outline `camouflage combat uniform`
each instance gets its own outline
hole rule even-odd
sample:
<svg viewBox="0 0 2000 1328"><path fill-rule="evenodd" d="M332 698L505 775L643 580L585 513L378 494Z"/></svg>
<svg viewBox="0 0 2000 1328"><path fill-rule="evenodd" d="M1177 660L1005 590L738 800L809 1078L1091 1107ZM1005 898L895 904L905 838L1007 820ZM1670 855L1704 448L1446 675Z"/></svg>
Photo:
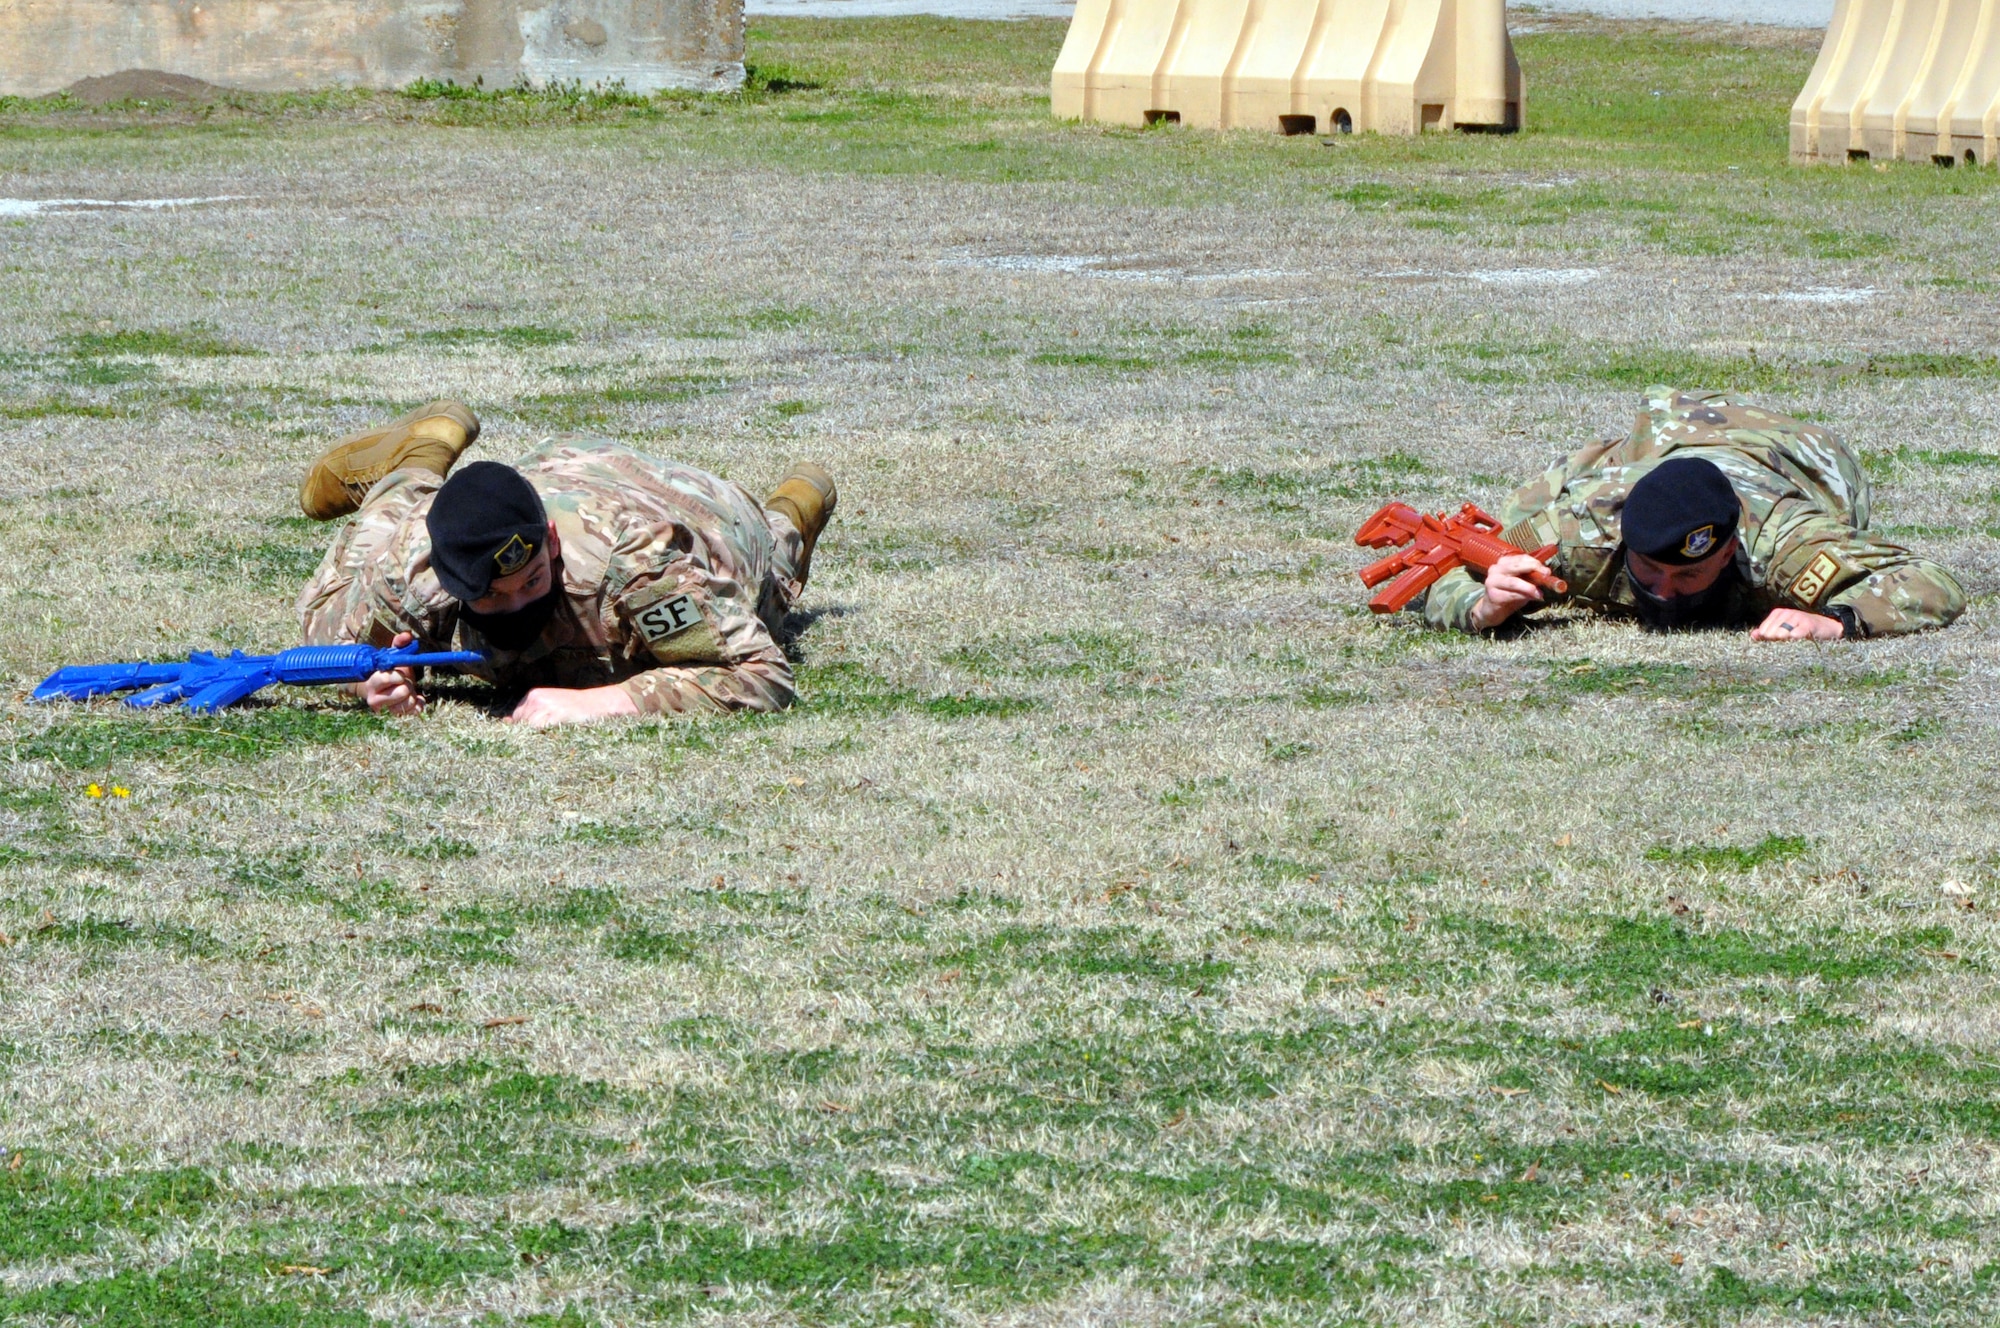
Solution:
<svg viewBox="0 0 2000 1328"><path fill-rule="evenodd" d="M1625 497L1638 479L1670 455L1696 456L1716 464L1731 482L1743 506L1735 564L1738 574L1724 618L1751 625L1779 606L1836 617L1851 612L1858 635L1880 637L1950 624L1965 608L1965 593L1947 571L1869 533L1871 489L1857 457L1828 430L1724 397L1652 387L1631 436L1604 440L1571 455L1509 498L1499 514L1507 541L1528 550L1558 544L1550 566L1571 588L1550 601L1612 614L1635 614L1636 599L1622 557L1620 519ZM1422 609L1431 625L1471 631L1471 612L1484 591L1481 583L1462 567L1437 581Z"/></svg>
<svg viewBox="0 0 2000 1328"><path fill-rule="evenodd" d="M424 469L398 469L373 486L353 520L343 528L298 602L305 643L386 643L400 631L412 631L425 648L487 650L490 664L465 670L511 691L536 686L579 688L622 683L642 714L782 709L795 696L791 669L772 635L799 594L800 535L785 514L767 511L740 486L692 467L648 457L605 439L566 434L549 440L515 464L541 497L560 540L561 601L537 642L520 651L499 651L459 616L459 603L444 591L431 567L426 515L443 478Z"/></svg>

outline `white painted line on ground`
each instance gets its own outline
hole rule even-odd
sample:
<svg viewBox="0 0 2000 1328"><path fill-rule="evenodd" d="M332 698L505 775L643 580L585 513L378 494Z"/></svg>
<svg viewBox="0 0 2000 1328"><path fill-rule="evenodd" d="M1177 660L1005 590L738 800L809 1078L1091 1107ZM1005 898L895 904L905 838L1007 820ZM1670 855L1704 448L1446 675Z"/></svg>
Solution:
<svg viewBox="0 0 2000 1328"><path fill-rule="evenodd" d="M1870 287L1856 288L1846 288L1819 286L1797 291L1761 295L1761 299L1772 301L1823 304L1843 304L1864 303L1872 299L1878 292L1877 288Z"/></svg>
<svg viewBox="0 0 2000 1328"><path fill-rule="evenodd" d="M1280 269L1257 268L1232 270L1210 273L1185 273L1181 274L1186 281L1223 281L1243 279L1283 279L1299 277L1306 274Z"/></svg>
<svg viewBox="0 0 2000 1328"><path fill-rule="evenodd" d="M1018 255L972 256L960 255L948 260L948 265L976 267L1004 271L1026 271L1071 274L1085 273L1100 276L1095 270L1099 264L1121 260L1108 256Z"/></svg>
<svg viewBox="0 0 2000 1328"><path fill-rule="evenodd" d="M1575 285L1589 283L1603 274L1599 268L1562 268L1556 269L1510 268L1491 270L1481 270L1447 274L1473 280L1483 284L1507 287L1519 287L1537 285Z"/></svg>
<svg viewBox="0 0 2000 1328"><path fill-rule="evenodd" d="M1451 278L1475 281L1485 285L1512 288L1545 285L1564 286L1586 284L1604 274L1599 268L1509 268L1455 272L1446 271L1434 272L1422 269L1398 269L1371 274L1375 279L1408 282L1414 280L1438 280Z"/></svg>
<svg viewBox="0 0 2000 1328"><path fill-rule="evenodd" d="M253 196L213 196L170 199L113 200L79 199L26 199L0 198L0 218L32 216L47 212L133 209L160 210L189 206L244 200Z"/></svg>
<svg viewBox="0 0 2000 1328"><path fill-rule="evenodd" d="M958 253L941 260L941 265L1001 271L1046 273L1116 280L1209 282L1251 279L1294 278L1305 274L1279 269L1242 269L1217 272L1192 272L1176 266L1143 266L1143 256L1007 255L974 255ZM1124 263L1133 266L1105 266Z"/></svg>

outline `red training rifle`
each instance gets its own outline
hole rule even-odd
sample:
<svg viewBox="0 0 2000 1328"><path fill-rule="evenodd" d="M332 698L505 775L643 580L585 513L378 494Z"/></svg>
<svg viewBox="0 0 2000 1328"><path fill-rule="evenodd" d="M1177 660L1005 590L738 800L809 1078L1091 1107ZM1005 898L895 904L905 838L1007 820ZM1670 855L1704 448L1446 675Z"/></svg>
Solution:
<svg viewBox="0 0 2000 1328"><path fill-rule="evenodd" d="M1359 577L1368 588L1389 581L1368 603L1373 613L1395 613L1449 572L1464 564L1483 575L1502 557L1525 553L1545 563L1560 547L1553 543L1536 550L1524 550L1499 538L1502 524L1474 504L1467 502L1457 514L1426 516L1401 502L1386 505L1364 524L1356 535L1356 544L1377 549L1408 545L1360 570ZM1558 594L1567 593L1567 583L1542 566L1526 574L1528 580Z"/></svg>

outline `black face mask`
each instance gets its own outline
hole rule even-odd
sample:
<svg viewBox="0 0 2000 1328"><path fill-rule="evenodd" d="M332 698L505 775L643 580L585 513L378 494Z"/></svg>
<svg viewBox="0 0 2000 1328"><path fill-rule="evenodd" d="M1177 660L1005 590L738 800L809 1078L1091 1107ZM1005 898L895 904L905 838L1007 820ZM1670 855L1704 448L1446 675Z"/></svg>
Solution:
<svg viewBox="0 0 2000 1328"><path fill-rule="evenodd" d="M473 611L469 606L461 606L460 615L462 620L472 626L486 641L499 650L511 652L525 650L537 641L551 619L560 600L560 579L547 594L521 608L502 614L484 614Z"/></svg>
<svg viewBox="0 0 2000 1328"><path fill-rule="evenodd" d="M1663 632L1725 625L1725 614L1729 606L1729 593L1736 576L1733 562L1709 587L1687 595L1659 596L1647 589L1633 573L1628 561L1626 575L1634 593L1638 615L1647 630Z"/></svg>

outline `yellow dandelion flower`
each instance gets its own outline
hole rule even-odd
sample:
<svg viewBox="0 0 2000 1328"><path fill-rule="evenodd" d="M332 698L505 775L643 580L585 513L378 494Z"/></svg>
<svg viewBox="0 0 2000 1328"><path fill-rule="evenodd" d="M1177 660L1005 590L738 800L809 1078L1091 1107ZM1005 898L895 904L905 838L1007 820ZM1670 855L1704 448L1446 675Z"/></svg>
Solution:
<svg viewBox="0 0 2000 1328"><path fill-rule="evenodd" d="M130 790L122 786L113 786L111 791L114 796L118 798L128 798L130 795Z"/></svg>
<svg viewBox="0 0 2000 1328"><path fill-rule="evenodd" d="M94 782L87 786L85 792L87 796L94 799L102 797L104 792L101 786Z"/></svg>

